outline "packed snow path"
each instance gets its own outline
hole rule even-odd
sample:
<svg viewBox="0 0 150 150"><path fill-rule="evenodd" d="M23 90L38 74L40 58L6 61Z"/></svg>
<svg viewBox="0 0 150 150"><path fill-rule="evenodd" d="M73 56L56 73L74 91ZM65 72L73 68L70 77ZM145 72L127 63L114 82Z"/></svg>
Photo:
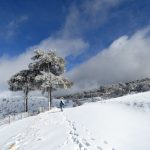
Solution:
<svg viewBox="0 0 150 150"><path fill-rule="evenodd" d="M138 98L142 97L142 95L133 95L124 97L113 100L108 100L106 103L100 102L86 104L82 106L74 108L66 108L64 112L62 112L58 109L54 109L51 111L44 113L42 113L36 116L26 118L22 120L14 122L9 125L5 125L0 127L0 150L149 150L150 148L150 113L133 107L129 107L129 105L123 105L123 100L128 101L128 103L134 100L138 103ZM147 100L148 96L150 99L150 92L144 95Z"/></svg>

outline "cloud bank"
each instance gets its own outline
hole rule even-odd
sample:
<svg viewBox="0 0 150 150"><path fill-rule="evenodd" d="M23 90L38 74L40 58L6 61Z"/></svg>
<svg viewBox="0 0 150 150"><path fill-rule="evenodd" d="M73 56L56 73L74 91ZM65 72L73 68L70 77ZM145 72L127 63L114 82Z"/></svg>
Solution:
<svg viewBox="0 0 150 150"><path fill-rule="evenodd" d="M54 51L56 48L56 52L61 56L65 58L66 56L70 55L70 54L75 56L82 52L88 45L86 42L82 41L82 39L57 39L49 38L45 40L44 40L39 44L31 47L26 50L26 52L16 57L10 58L12 57L6 56L4 56L0 58L0 90L3 90L8 89L7 81L9 80L11 76L21 70L26 69L28 68L28 64L31 62L31 58L33 55L33 50L38 49L42 49L49 50L53 49Z"/></svg>
<svg viewBox="0 0 150 150"><path fill-rule="evenodd" d="M77 56L87 49L89 45L83 38L82 34L86 31L91 28L94 28L101 25L100 24L106 20L107 20L107 15L110 11L110 9L118 5L121 0L105 0L107 1L99 0L93 0L91 4L91 0L86 0L79 6L73 4L70 8L64 24L60 30L56 33L46 39L42 40L39 44L32 46L26 49L26 51L18 56L11 58L13 57L7 56L2 56L0 59L0 91L5 90L9 89L8 88L7 82L12 75L19 71L23 69L26 69L31 60L30 59L33 54L33 50L38 48L42 48L47 50L50 49L56 49L57 53L63 57L65 58L66 57L70 55L73 56ZM16 18L16 20L10 22L7 27L8 29L8 37L13 37L14 34L21 23L28 20L28 16L23 16L19 18ZM96 19L98 15L99 19ZM3 32L0 33L3 34Z"/></svg>
<svg viewBox="0 0 150 150"><path fill-rule="evenodd" d="M68 78L70 78L74 83L74 87L69 91L73 92L95 88L99 87L101 85L109 84L118 82L127 81L144 78L146 77L150 77L150 28L148 28L138 31L130 37L126 35L123 36L114 41L109 47L100 52L95 56L90 59L71 71L67 73ZM67 93L69 92L68 90Z"/></svg>

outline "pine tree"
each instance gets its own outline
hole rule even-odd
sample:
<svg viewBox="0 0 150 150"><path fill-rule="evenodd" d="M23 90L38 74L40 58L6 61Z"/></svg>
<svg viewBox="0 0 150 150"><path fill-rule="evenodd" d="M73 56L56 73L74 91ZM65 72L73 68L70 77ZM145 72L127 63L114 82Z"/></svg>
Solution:
<svg viewBox="0 0 150 150"><path fill-rule="evenodd" d="M48 92L49 105L49 109L51 109L52 105L52 91L57 89L58 88L68 88L72 86L72 82L71 82L64 78L61 74L63 74L65 69L65 62L63 58L57 56L55 52L53 51L45 52L42 50L38 50L34 52L36 53L35 54L32 58L33 62L29 64L29 68L35 70L39 70L41 73L41 75L37 75L36 78L35 78L38 89L42 90L42 92Z"/></svg>
<svg viewBox="0 0 150 150"><path fill-rule="evenodd" d="M25 96L24 95L25 111L26 113L28 110L28 97L29 91L34 90L38 88L37 85L35 81L35 77L41 73L37 70L23 70L19 72L12 76L8 82L9 85L9 89L12 91L23 91Z"/></svg>

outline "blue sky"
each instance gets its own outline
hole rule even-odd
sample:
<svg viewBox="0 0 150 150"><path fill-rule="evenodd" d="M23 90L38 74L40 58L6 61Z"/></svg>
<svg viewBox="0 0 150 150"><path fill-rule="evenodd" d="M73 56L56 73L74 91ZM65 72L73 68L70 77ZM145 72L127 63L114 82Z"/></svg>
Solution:
<svg viewBox="0 0 150 150"><path fill-rule="evenodd" d="M150 24L150 0L122 0L117 6L110 8L106 18L101 21L101 15L99 19L99 14L96 14L97 20L95 23L90 24L91 18L87 14L83 14L83 10L82 5L84 5L84 2L80 0L44 0L28 0L24 1L16 0L0 0L0 56L5 55L15 56L22 53L29 47L37 44L44 39L48 37L57 33L64 25L67 17L70 12L71 7L74 6L78 9L81 14L83 18L81 33L76 35L70 35L80 37L89 43L89 47L82 53L77 57L67 56L69 63L68 68L70 69L76 65L97 54L101 50L109 45L116 39L124 34L129 35L133 34L137 30L145 27ZM72 29L73 30L78 30L79 25L77 25ZM88 24L88 27L85 25Z"/></svg>
<svg viewBox="0 0 150 150"><path fill-rule="evenodd" d="M48 49L56 49L59 55L60 55L66 59L66 66L69 78L76 82L81 81L79 84L80 86L82 81L93 80L93 73L98 72L95 75L95 83L110 83L125 80L129 80L142 77L146 77L150 74L150 70L148 65L149 61L150 38L149 34L150 26L150 0L68 0L27 0L23 1L19 0L0 0L0 73L0 90L13 73L26 68L33 54L33 50L37 48ZM112 75L114 64L118 70ZM130 61L129 64L124 60ZM104 71L104 75L100 73ZM144 57L138 57L142 55ZM122 73L120 76L120 70ZM144 70L139 72L139 70Z"/></svg>
<svg viewBox="0 0 150 150"><path fill-rule="evenodd" d="M16 0L0 0L0 21L1 19L0 28L0 33L1 31L0 38L0 55L4 54L13 55L18 55L18 54L23 52L26 48L30 46L38 43L45 38L51 35L52 33L57 31L63 23L66 15L67 2L51 0L44 0L44 2L41 0L28 0L24 1Z"/></svg>

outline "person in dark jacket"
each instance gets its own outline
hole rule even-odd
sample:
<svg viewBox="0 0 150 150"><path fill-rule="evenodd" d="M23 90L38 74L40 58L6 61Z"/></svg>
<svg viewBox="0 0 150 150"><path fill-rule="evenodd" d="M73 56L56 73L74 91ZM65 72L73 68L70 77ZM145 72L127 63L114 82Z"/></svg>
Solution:
<svg viewBox="0 0 150 150"><path fill-rule="evenodd" d="M62 96L60 103L60 107L62 112L63 110L63 108L65 104L64 105L63 97Z"/></svg>

